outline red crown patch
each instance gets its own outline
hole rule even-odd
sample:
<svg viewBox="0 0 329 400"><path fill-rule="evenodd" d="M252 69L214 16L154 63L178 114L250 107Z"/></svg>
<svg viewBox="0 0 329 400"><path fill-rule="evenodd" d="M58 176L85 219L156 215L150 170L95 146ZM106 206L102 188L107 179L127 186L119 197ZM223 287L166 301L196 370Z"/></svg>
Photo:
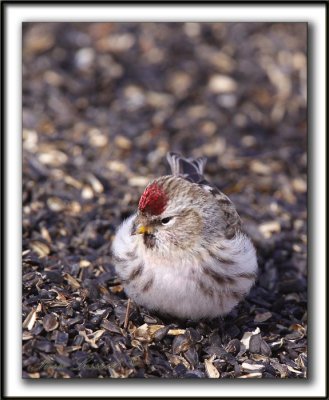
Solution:
<svg viewBox="0 0 329 400"><path fill-rule="evenodd" d="M141 212L146 213L153 215L160 215L164 210L167 204L168 200L167 196L163 189L155 182L146 188L140 199L138 208Z"/></svg>

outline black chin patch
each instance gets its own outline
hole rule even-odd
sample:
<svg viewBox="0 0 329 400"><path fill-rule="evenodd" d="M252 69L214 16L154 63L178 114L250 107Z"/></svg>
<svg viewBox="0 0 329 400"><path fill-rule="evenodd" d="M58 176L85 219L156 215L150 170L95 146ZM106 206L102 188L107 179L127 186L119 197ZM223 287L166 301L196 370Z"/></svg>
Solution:
<svg viewBox="0 0 329 400"><path fill-rule="evenodd" d="M155 236L152 234L144 234L144 243L147 248L153 248L155 245L156 239L155 241Z"/></svg>

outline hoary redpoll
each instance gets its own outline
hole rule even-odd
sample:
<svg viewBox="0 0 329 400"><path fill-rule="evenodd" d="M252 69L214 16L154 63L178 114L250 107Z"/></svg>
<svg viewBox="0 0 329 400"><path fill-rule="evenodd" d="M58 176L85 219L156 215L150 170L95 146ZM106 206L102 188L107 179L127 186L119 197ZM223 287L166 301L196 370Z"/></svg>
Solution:
<svg viewBox="0 0 329 400"><path fill-rule="evenodd" d="M255 249L249 237L242 230L239 216L234 206L227 196L206 181L203 175L206 159L200 158L194 160L184 158L174 153L168 153L167 158L173 174L154 179L146 188L140 199L137 212L123 222L117 231L112 248L116 270L121 280L127 295L138 304L155 311L180 318L196 320L203 318L212 318L226 314L244 298L254 283L257 275L257 262Z"/></svg>

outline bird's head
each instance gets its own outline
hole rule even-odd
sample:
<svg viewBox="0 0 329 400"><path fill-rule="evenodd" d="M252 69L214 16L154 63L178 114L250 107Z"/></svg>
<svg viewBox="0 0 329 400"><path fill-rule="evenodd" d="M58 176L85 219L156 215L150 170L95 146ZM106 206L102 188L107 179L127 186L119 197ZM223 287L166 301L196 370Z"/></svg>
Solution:
<svg viewBox="0 0 329 400"><path fill-rule="evenodd" d="M202 228L202 219L198 210L197 197L193 197L193 189L191 192L191 184L178 177L167 176L157 179L147 186L142 195L139 202L137 215L134 222L132 235L142 235L144 245L149 249L157 250L164 255L171 253L176 250L181 249L185 250L191 247L200 236Z"/></svg>

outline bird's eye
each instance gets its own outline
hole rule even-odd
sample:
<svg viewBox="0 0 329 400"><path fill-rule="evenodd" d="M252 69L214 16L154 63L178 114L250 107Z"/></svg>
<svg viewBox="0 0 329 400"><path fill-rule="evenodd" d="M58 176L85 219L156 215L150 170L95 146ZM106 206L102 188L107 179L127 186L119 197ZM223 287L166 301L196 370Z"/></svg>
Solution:
<svg viewBox="0 0 329 400"><path fill-rule="evenodd" d="M162 219L161 222L164 226L165 225L169 223L171 221L172 217L166 217Z"/></svg>

